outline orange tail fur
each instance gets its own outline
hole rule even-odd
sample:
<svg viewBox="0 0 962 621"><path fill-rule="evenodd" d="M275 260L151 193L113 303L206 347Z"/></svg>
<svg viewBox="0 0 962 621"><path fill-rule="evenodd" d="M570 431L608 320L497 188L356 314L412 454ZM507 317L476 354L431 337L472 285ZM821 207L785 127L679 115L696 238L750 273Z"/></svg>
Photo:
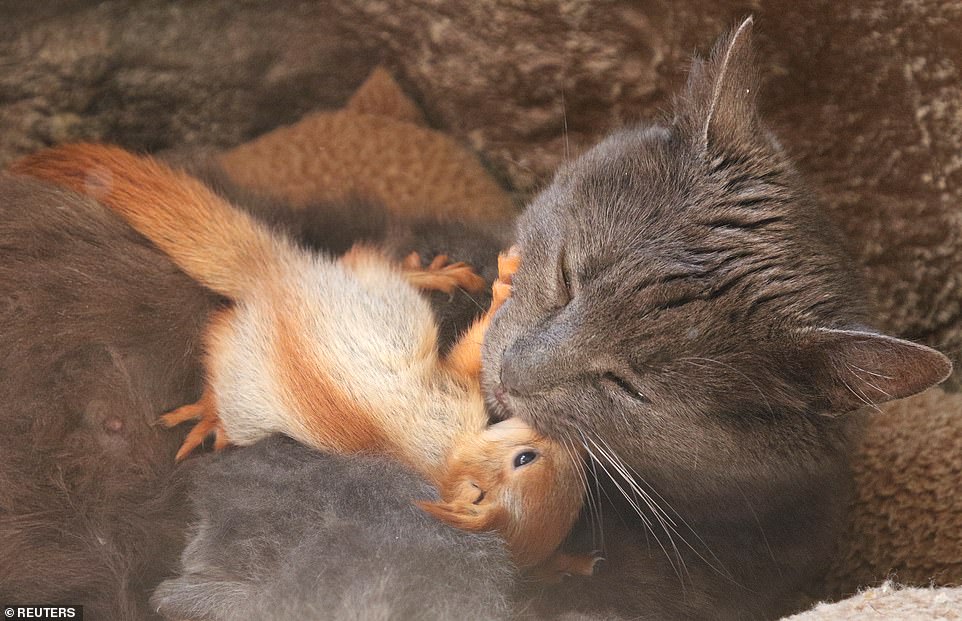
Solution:
<svg viewBox="0 0 962 621"><path fill-rule="evenodd" d="M139 156L115 146L79 143L47 149L25 157L10 166L13 172L39 178L90 196L120 215L135 229L153 242L189 275L212 290L234 299L241 297L253 286L251 275L270 275L280 264L279 252L286 244L243 212L230 205L190 175L173 169L149 156Z"/></svg>

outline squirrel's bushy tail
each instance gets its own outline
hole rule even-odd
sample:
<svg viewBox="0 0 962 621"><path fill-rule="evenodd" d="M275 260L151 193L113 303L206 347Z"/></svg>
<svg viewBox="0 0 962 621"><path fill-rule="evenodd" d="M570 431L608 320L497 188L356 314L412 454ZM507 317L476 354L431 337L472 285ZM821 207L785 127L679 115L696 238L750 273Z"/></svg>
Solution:
<svg viewBox="0 0 962 621"><path fill-rule="evenodd" d="M280 268L281 254L291 245L280 239L246 213L234 207L192 176L172 168L148 156L137 155L115 146L80 143L46 149L19 160L10 167L10 171L54 183L92 197L121 216L135 229L153 242L183 270L206 287L230 298L239 299L251 288L260 275L269 277Z"/></svg>

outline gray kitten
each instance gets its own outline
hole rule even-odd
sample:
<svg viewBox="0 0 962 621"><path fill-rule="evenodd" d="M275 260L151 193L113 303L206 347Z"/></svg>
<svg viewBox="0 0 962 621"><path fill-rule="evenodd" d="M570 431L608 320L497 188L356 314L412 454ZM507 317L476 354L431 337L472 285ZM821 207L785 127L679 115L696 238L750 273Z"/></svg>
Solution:
<svg viewBox="0 0 962 621"><path fill-rule="evenodd" d="M506 596L514 577L506 547L496 535L467 533L436 522L413 505L410 499L434 496L430 485L390 460L375 456L327 454L275 435L253 445L197 460L191 495L197 517L189 543L183 555L180 575L159 585L151 601L164 617L175 619L269 619L273 621L312 619L505 619L509 613Z"/></svg>
<svg viewBox="0 0 962 621"><path fill-rule="evenodd" d="M610 495L625 499L606 508L608 565L591 580L572 582L540 596L542 611L565 609L658 618L738 618L779 615L799 605L805 593L813 594L829 559L850 488L847 458L851 411L914 394L945 379L952 368L945 356L927 347L877 333L868 325L858 281L843 255L835 232L825 221L779 144L757 118L750 18L718 43L709 61L694 61L687 88L676 101L670 122L620 131L560 170L553 182L528 208L517 226L522 265L514 279L513 298L496 317L484 346L485 389L496 412L519 415L550 436L585 445Z"/></svg>

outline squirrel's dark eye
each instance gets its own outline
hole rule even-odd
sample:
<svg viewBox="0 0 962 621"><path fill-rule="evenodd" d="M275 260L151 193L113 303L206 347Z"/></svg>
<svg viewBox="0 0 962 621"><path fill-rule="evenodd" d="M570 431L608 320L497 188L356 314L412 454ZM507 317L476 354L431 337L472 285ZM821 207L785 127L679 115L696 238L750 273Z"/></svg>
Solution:
<svg viewBox="0 0 962 621"><path fill-rule="evenodd" d="M513 464L514 468L519 468L534 462L538 456L538 452L529 450L520 453L515 456Z"/></svg>

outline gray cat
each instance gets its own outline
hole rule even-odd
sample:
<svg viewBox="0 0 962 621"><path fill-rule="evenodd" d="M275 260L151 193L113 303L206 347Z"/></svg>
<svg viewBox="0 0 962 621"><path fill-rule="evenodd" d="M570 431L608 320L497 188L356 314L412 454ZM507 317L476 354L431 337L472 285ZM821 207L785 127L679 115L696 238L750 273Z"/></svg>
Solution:
<svg viewBox="0 0 962 621"><path fill-rule="evenodd" d="M813 592L829 560L849 493L848 450L854 410L914 394L945 379L952 368L945 356L927 347L877 333L868 325L859 284L840 249L840 243L775 138L764 128L757 114L750 18L719 41L709 61L694 61L687 88L676 100L671 121L618 132L558 172L554 181L528 208L517 226L522 265L514 279L513 298L496 317L484 346L484 388L495 411L520 416L550 436L585 445L608 495L622 499L609 505L601 518L608 564L595 577L540 594L540 611L570 610L656 619L769 617L791 611Z"/></svg>

